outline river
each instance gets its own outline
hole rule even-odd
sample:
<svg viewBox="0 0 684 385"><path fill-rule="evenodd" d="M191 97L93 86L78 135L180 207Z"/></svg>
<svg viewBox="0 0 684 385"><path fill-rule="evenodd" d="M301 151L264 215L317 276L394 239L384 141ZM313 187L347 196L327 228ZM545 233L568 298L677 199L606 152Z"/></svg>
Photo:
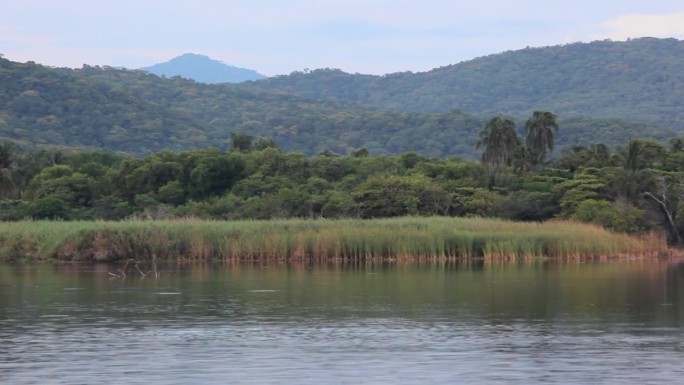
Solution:
<svg viewBox="0 0 684 385"><path fill-rule="evenodd" d="M684 264L661 261L628 261L618 262L506 264L346 265L232 265L210 264L158 266L159 277L143 277L131 268L124 279L113 265L0 265L0 383L5 384L505 384L647 384L684 383Z"/></svg>

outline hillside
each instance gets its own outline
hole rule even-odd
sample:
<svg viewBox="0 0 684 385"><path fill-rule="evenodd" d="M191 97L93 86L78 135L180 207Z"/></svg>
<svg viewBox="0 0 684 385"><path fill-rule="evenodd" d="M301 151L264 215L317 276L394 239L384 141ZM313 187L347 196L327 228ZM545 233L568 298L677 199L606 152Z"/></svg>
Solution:
<svg viewBox="0 0 684 385"><path fill-rule="evenodd" d="M31 63L22 64L0 59L0 136L32 145L53 145L71 147L90 147L120 150L135 148L137 153L145 153L162 148L181 149L175 141L186 139L194 131L203 128L203 123L186 114L166 108L139 97L118 86L84 79L74 70L57 70Z"/></svg>
<svg viewBox="0 0 684 385"><path fill-rule="evenodd" d="M256 80L265 78L266 76L261 74L256 71L229 65L204 55L200 55L191 53L187 53L167 61L143 68L141 70L160 76L171 77L178 76L204 83L212 84L225 83L238 83L250 80Z"/></svg>
<svg viewBox="0 0 684 385"><path fill-rule="evenodd" d="M18 63L0 58L0 137L32 145L52 145L66 147L102 148L142 155L163 150L178 150L211 146L226 150L230 145L230 132L243 132L256 137L271 137L284 150L314 154L327 150L343 154L365 147L373 154L395 154L411 151L434 157L458 156L475 159L478 155L474 148L480 127L499 110L514 116L521 132L526 118L526 108L544 108L558 113L561 129L556 139L557 148L601 142L611 147L624 143L627 138L638 137L663 141L681 135L676 122L684 118L680 111L682 102L681 72L672 69L679 65L672 52L651 52L643 64L660 70L652 75L668 80L641 85L636 81L603 86L634 90L617 95L596 87L603 79L586 77L587 71L576 73L565 82L575 84L572 92L585 97L571 98L566 88L553 95L538 94L556 104L549 106L530 103L512 80L502 81L497 96L506 95L507 104L484 92L469 94L472 100L483 99L477 107L454 109L448 104L467 93L445 92L444 87L455 80L471 84L478 91L487 87L473 85L476 79L449 75L456 68L494 68L500 55L561 56L563 62L574 63L588 60L586 55L568 56L567 47L580 51L590 46L634 47L628 43L605 42L504 53L420 74L403 73L385 76L353 75L334 70L321 70L254 82L247 85L224 84L210 85L178 77L163 78L138 70L133 71L104 67L85 66L81 69L51 68L31 63ZM679 44L677 40L636 40L649 46ZM552 79L540 81L529 89L544 89ZM576 106L578 98L588 107L582 110ZM635 65L628 73L645 72ZM491 81L490 77L479 75L480 81ZM505 91L510 83L513 91ZM408 102L413 96L415 105Z"/></svg>
<svg viewBox="0 0 684 385"><path fill-rule="evenodd" d="M480 119L460 113L434 114L399 112L366 108L350 103L334 102L314 102L287 94L244 90L231 85L207 85L180 78L164 79L144 72L86 66L80 69L54 69L30 63L22 64L0 58L0 137L27 144L75 147L103 148L142 155L163 150L177 150L212 146L221 149L230 148L230 132L242 132L258 137L272 137L283 150L314 154L328 149L342 154L364 146L374 153L397 153L413 150L436 156L460 154L471 157L476 133L482 123ZM468 137L464 142L456 138Z"/></svg>
<svg viewBox="0 0 684 385"><path fill-rule="evenodd" d="M443 112L458 109L467 113L487 116L500 113L520 118L528 116L535 110L555 111L561 117L621 118L640 121L673 128L684 128L684 42L674 39L641 38L623 42L600 41L539 48L531 48L492 55L420 73L403 72L384 76L353 75L332 69L323 69L306 73L300 72L243 84L247 88L282 91L313 99L333 98L366 103L381 108L390 108L404 111Z"/></svg>

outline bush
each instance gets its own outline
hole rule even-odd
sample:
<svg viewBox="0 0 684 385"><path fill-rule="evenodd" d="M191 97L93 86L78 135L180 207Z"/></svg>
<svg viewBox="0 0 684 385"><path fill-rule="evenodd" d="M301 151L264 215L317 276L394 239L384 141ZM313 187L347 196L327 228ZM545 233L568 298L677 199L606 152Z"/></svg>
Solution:
<svg viewBox="0 0 684 385"><path fill-rule="evenodd" d="M69 211L64 202L58 198L49 196L28 203L26 216L34 219L69 219Z"/></svg>
<svg viewBox="0 0 684 385"><path fill-rule="evenodd" d="M644 221L644 211L635 207L628 203L624 202L612 202L605 200L598 200L590 199L582 202L578 205L576 211L571 217L572 220L588 223L592 223L601 225L605 228L615 231L622 232L637 233L644 232L647 226Z"/></svg>

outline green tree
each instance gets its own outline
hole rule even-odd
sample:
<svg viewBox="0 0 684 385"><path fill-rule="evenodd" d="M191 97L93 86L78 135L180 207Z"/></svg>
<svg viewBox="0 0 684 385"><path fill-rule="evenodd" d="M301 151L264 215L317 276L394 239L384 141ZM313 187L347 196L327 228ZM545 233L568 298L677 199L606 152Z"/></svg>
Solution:
<svg viewBox="0 0 684 385"><path fill-rule="evenodd" d="M632 232L636 233L644 231L646 227L643 219L644 211L635 207L627 202L622 201L612 202L604 200L587 199L579 204L574 214L570 217L572 220L598 224L608 229L621 232Z"/></svg>
<svg viewBox="0 0 684 385"><path fill-rule="evenodd" d="M399 216L408 215L446 215L451 205L451 200L449 194L433 180L423 175L415 175L405 176L376 174L370 177L353 191L352 195L360 210L361 216L366 218Z"/></svg>
<svg viewBox="0 0 684 385"><path fill-rule="evenodd" d="M621 160L621 164L624 169L634 172L645 169L653 168L660 165L667 151L664 146L659 143L653 141L640 139L631 139L626 148L619 148L617 152Z"/></svg>
<svg viewBox="0 0 684 385"><path fill-rule="evenodd" d="M53 196L47 196L30 202L28 202L25 215L30 218L35 219L69 219L69 210L64 202L61 198Z"/></svg>
<svg viewBox="0 0 684 385"><path fill-rule="evenodd" d="M452 190L451 194L452 206L449 214L457 216L479 216L483 217L494 216L496 209L495 205L500 196L497 193L484 188L472 187L459 187Z"/></svg>
<svg viewBox="0 0 684 385"><path fill-rule="evenodd" d="M518 139L515 127L515 123L513 120L500 117L494 117L481 129L479 134L480 138L476 145L476 149L485 148L481 158L483 162L491 165L498 166L509 165L513 155L518 145Z"/></svg>
<svg viewBox="0 0 684 385"><path fill-rule="evenodd" d="M609 185L609 192L614 200L625 199L635 204L643 197L642 193L654 189L656 172L653 168L661 163L665 150L663 146L655 142L636 139L631 139L626 148L619 148L617 151L617 158L619 163L619 167L605 170L607 175L611 175L611 179Z"/></svg>
<svg viewBox="0 0 684 385"><path fill-rule="evenodd" d="M519 190L512 192L506 196L502 196L497 200L494 212L496 216L508 219L522 221L541 221L550 219L559 213L560 209L557 198L554 193L548 192Z"/></svg>
<svg viewBox="0 0 684 385"><path fill-rule="evenodd" d="M355 157L368 157L369 155L369 151L365 148L360 148L362 149L355 150L351 152L350 151L350 156Z"/></svg>
<svg viewBox="0 0 684 385"><path fill-rule="evenodd" d="M231 153L223 153L214 149L208 149L209 150L194 151L189 155L188 170L188 185L184 187L189 191L191 199L203 199L209 196L220 196L242 177L245 166L241 154Z"/></svg>
<svg viewBox="0 0 684 385"><path fill-rule="evenodd" d="M609 148L605 145L600 143L598 144L592 144L588 146L573 146L562 151L561 156L557 163L558 167L569 170L573 173L583 167L604 167L611 164L611 154Z"/></svg>
<svg viewBox="0 0 684 385"><path fill-rule="evenodd" d="M263 150L267 148L273 148L278 149L278 147L275 141L271 138L258 138L252 147L256 150L259 151Z"/></svg>
<svg viewBox="0 0 684 385"><path fill-rule="evenodd" d="M185 191L183 187L179 181L175 180L167 183L159 188L157 196L157 200L162 203L173 205L180 205L185 203Z"/></svg>
<svg viewBox="0 0 684 385"><path fill-rule="evenodd" d="M678 177L670 181L663 175L657 176L654 183L649 191L642 192L643 197L647 199L661 216L660 221L667 234L669 244L679 244L683 241L678 228L678 215L681 198L684 194L684 177L679 173Z"/></svg>
<svg viewBox="0 0 684 385"><path fill-rule="evenodd" d="M250 152L253 148L253 137L244 133L231 133L230 135L232 147L232 150L238 152Z"/></svg>
<svg viewBox="0 0 684 385"><path fill-rule="evenodd" d="M15 162L16 152L14 146L10 143L0 144L0 199L13 197L16 187L13 177L13 170L15 166Z"/></svg>
<svg viewBox="0 0 684 385"><path fill-rule="evenodd" d="M129 171L129 162L123 162L121 166L121 172L123 172L124 183L119 187L126 192L125 196L131 197L137 194L156 194L160 187L174 180L179 180L183 174L183 165L176 160L171 158L172 154L167 154L161 153L147 158L143 163Z"/></svg>
<svg viewBox="0 0 684 385"><path fill-rule="evenodd" d="M67 165L54 165L46 168L33 178L26 190L25 197L30 203L29 215L35 218L49 218L50 215L38 213L50 212L61 213L54 216L64 219L92 219L93 213L91 209L94 197L93 188L93 179L84 174L75 172ZM61 202L59 205L54 205L55 200Z"/></svg>
<svg viewBox="0 0 684 385"><path fill-rule="evenodd" d="M554 150L554 132L558 132L559 128L556 115L550 112L540 111L535 111L530 119L527 120L526 125L527 134L526 139L526 145L532 154L532 158L535 164L539 164L543 163L547 154Z"/></svg>
<svg viewBox="0 0 684 385"><path fill-rule="evenodd" d="M606 171L600 168L589 167L582 168L573 174L572 179L567 180L557 184L555 188L561 195L560 202L561 210L561 215L566 218L571 217L576 211L578 206L583 202L589 200L598 200L606 197L601 194L606 188L608 182L605 178Z"/></svg>

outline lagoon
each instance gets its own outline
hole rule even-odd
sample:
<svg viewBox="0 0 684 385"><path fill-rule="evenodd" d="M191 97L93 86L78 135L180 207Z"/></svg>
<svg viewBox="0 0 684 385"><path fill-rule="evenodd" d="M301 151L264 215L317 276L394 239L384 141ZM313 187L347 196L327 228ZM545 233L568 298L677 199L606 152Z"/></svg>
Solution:
<svg viewBox="0 0 684 385"><path fill-rule="evenodd" d="M0 265L0 384L191 384L320 384L571 383L677 383L684 378L684 263L638 259L633 261L581 262L399 264L171 264L158 266L159 276L143 278L131 270L125 278L113 277L117 265Z"/></svg>

